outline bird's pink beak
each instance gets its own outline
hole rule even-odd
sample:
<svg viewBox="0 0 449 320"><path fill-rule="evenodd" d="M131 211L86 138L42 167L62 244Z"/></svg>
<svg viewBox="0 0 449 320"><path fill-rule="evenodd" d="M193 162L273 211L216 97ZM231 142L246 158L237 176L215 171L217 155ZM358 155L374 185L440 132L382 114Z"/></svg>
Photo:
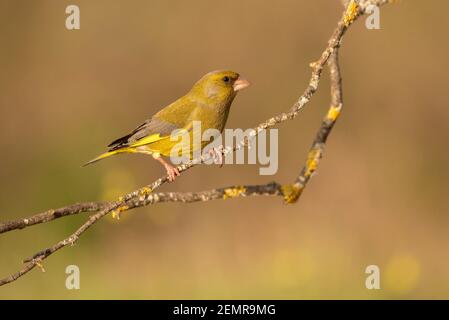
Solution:
<svg viewBox="0 0 449 320"><path fill-rule="evenodd" d="M239 78L234 82L233 87L234 91L236 91L236 92L245 88L249 86L250 84L251 83L247 80L242 78Z"/></svg>

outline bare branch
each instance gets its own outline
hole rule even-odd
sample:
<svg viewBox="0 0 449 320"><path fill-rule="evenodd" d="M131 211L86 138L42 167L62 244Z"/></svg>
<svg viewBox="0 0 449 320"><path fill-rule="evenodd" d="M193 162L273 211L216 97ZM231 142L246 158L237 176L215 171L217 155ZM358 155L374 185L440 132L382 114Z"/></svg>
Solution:
<svg viewBox="0 0 449 320"><path fill-rule="evenodd" d="M27 227L38 224L47 222L63 217L80 213L87 212L94 212L106 206L107 202L87 202L85 203L79 203L56 209L51 209L41 213L26 218L8 221L0 223L0 234L6 232Z"/></svg>

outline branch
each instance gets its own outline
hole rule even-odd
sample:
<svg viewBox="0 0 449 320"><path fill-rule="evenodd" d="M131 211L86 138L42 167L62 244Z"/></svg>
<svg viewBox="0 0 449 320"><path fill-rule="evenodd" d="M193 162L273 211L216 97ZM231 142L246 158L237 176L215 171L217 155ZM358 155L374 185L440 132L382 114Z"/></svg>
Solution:
<svg viewBox="0 0 449 320"><path fill-rule="evenodd" d="M51 209L41 213L26 218L3 222L4 223L0 223L0 234L10 231L27 227L38 224L47 222L63 217L80 213L87 212L93 212L97 211L106 206L107 202L87 202L85 203L79 203L56 209Z"/></svg>
<svg viewBox="0 0 449 320"><path fill-rule="evenodd" d="M14 281L23 276L37 266L43 269L41 262L58 250L70 244L73 245L83 233L103 217L109 214L119 217L121 212L135 208L163 202L182 202L187 203L248 196L263 195L283 196L286 203L293 203L297 201L306 185L316 170L323 153L326 140L334 125L342 109L342 94L341 79L338 61L338 50L342 37L348 28L365 10L368 5L383 5L389 0L352 0L346 8L325 49L318 60L311 64L312 72L308 86L289 111L273 117L255 127L250 134L241 141L233 148L229 147L223 148L223 156L248 146L249 141L262 131L285 121L295 118L301 109L306 105L317 90L324 66L328 64L330 72L331 86L331 105L319 129L310 149L306 163L293 184L282 186L275 182L263 185L235 186L198 192L189 192L181 193L177 192L155 193L153 192L168 181L167 175L146 186L120 197L118 201L104 202L92 202L82 203L44 212L27 218L0 223L0 233L6 232L53 220L62 217L85 212L99 211L90 216L87 221L72 234L54 245L38 252L31 257L24 260L25 265L21 270L5 278L0 280L0 286ZM205 155L177 167L180 172L185 171L203 162L210 160L211 155Z"/></svg>
<svg viewBox="0 0 449 320"><path fill-rule="evenodd" d="M342 93L342 82L338 59L338 49L336 49L329 59L328 64L330 74L331 104L326 115L323 120L309 151L306 163L299 175L294 184L290 186L283 186L284 199L289 203L297 201L308 182L316 170L323 155L326 141L333 127L341 112L343 106Z"/></svg>

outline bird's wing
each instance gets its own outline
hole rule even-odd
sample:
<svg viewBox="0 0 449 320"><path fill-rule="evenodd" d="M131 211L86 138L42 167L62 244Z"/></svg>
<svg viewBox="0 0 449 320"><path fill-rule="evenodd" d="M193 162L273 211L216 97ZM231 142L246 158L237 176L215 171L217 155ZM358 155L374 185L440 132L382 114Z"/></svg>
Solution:
<svg viewBox="0 0 449 320"><path fill-rule="evenodd" d="M165 121L156 117L152 118L147 120L142 124L135 129L129 134L122 137L114 141L108 145L111 151L127 147L135 147L140 146L154 142L165 138L170 136L173 131L180 128L171 122Z"/></svg>
<svg viewBox="0 0 449 320"><path fill-rule="evenodd" d="M188 131L190 130L191 120L191 116L198 104L186 95L161 110L150 119L147 120L133 131L129 134L112 142L109 146L111 151L127 147L136 147L145 145L169 137L175 129L184 129Z"/></svg>

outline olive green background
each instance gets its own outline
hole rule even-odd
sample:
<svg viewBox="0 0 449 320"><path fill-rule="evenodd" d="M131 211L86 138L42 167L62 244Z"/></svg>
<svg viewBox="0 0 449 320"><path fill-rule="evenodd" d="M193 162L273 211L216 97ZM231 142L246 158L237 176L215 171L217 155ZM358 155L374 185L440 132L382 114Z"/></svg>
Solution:
<svg viewBox="0 0 449 320"><path fill-rule="evenodd" d="M183 298L261 298L265 299L332 298L378 299L383 298L449 298L448 133L448 1L402 0L381 9L381 30L366 30L362 18L346 33L341 51L341 64L344 83L344 109L329 139L321 165L297 205L284 205L280 198L251 198L190 204L162 204L127 212L119 222L108 217L86 232L74 247L65 248L45 261L46 274L37 269L12 284L0 287L0 298ZM13 219L76 202L91 200L109 200L153 181L163 173L161 165L144 155L117 156L83 169L79 165L104 150L105 146L181 95L203 74L214 69L234 69L254 84L239 94L233 105L227 127L247 129L290 107L305 88L310 76L309 63L319 58L342 12L340 1L326 0L304 1L293 0L271 1L244 0L218 1L103 1L0 0L0 150L0 220ZM160 191L192 191L237 184L255 184L274 180L289 184L303 165L310 145L329 104L329 80L325 73L318 92L295 120L279 125L279 172L274 176L259 176L257 165L199 166L183 174L175 184L165 185ZM86 214L0 235L0 278L21 268L21 260L69 235L87 218ZM78 4L81 11L81 29L73 32L65 29L66 5ZM381 290L365 289L365 266L377 264L381 271ZM65 268L74 263L81 269L81 290L65 289Z"/></svg>

